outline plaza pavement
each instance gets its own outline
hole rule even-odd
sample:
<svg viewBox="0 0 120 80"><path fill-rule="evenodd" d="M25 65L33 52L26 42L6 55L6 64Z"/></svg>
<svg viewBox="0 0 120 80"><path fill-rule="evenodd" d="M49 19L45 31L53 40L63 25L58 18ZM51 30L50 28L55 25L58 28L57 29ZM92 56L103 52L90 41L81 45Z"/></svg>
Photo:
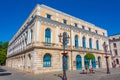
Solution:
<svg viewBox="0 0 120 80"><path fill-rule="evenodd" d="M30 73L25 72L21 72L21 71L9 68L3 66L1 67L0 65L0 80L62 80L62 71L60 72L53 72L49 73L37 74L37 75ZM75 71L67 71L67 76L68 80L120 80L120 68L112 68L111 70L110 68L111 74L107 75L109 74L106 74L106 69L99 69L95 70L95 74L80 74L81 72L79 70Z"/></svg>

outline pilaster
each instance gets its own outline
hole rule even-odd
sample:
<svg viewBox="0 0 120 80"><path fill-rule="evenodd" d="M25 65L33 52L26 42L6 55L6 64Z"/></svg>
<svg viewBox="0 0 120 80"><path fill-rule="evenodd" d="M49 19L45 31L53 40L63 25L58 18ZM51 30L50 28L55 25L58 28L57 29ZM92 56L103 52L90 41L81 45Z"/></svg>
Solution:
<svg viewBox="0 0 120 80"><path fill-rule="evenodd" d="M71 30L71 35L72 33L71 37L72 35L71 39L72 37L72 46L75 46L74 34L73 30Z"/></svg>
<svg viewBox="0 0 120 80"><path fill-rule="evenodd" d="M56 41L56 45L57 44L59 43L59 39L58 34L59 36L59 29L57 25L56 30L56 39L55 37Z"/></svg>

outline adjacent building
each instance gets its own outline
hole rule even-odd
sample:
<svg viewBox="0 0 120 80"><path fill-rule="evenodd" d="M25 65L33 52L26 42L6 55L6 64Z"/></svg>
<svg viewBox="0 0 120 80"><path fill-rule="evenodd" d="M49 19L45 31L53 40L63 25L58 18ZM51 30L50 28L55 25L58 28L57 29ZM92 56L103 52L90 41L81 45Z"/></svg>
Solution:
<svg viewBox="0 0 120 80"><path fill-rule="evenodd" d="M110 47L112 55L112 63L113 67L120 67L120 34L115 34L117 35L113 35L109 37L109 39Z"/></svg>
<svg viewBox="0 0 120 80"><path fill-rule="evenodd" d="M66 69L69 70L81 70L85 68L85 65L92 65L92 68L98 69L99 68L106 68L105 53L102 45L105 44L103 43L109 44L107 35L107 31L92 24L83 20L77 18L65 13L49 7L45 5L37 5L24 23L10 41L9 44L6 65L9 67L17 69L34 73L39 73L57 71L62 71L63 67L62 63L63 59L63 57L61 53L63 53L63 46L59 39L58 35L65 33L66 35L70 36L70 38L66 47L66 52L68 55L66 61L67 61L67 65ZM91 63L84 57L88 52L92 52L93 53L95 57L91 62ZM111 68L111 55L109 52L109 48L108 51L109 60L109 65Z"/></svg>

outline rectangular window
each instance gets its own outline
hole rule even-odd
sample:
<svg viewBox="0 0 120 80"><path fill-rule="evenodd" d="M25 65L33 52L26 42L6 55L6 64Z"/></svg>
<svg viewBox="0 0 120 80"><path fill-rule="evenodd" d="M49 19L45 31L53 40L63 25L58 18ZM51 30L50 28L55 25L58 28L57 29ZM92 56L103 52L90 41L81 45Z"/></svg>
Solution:
<svg viewBox="0 0 120 80"><path fill-rule="evenodd" d="M66 24L67 24L67 20L65 19L63 19L63 23Z"/></svg>
<svg viewBox="0 0 120 80"><path fill-rule="evenodd" d="M90 33L91 32L91 28L89 28Z"/></svg>
<svg viewBox="0 0 120 80"><path fill-rule="evenodd" d="M82 29L85 29L85 26L82 26Z"/></svg>
<svg viewBox="0 0 120 80"><path fill-rule="evenodd" d="M105 36L105 33L103 33L103 36Z"/></svg>
<svg viewBox="0 0 120 80"><path fill-rule="evenodd" d="M33 33L32 29L30 34L31 42L33 41Z"/></svg>
<svg viewBox="0 0 120 80"><path fill-rule="evenodd" d="M116 63L119 64L119 60L117 59L116 58Z"/></svg>
<svg viewBox="0 0 120 80"><path fill-rule="evenodd" d="M51 16L53 15L47 14L46 13L46 17L49 19L51 19Z"/></svg>
<svg viewBox="0 0 120 80"><path fill-rule="evenodd" d="M78 24L76 23L73 24L75 25L73 26L78 27Z"/></svg>
<svg viewBox="0 0 120 80"><path fill-rule="evenodd" d="M98 35L98 31L96 30L95 31Z"/></svg>
<svg viewBox="0 0 120 80"><path fill-rule="evenodd" d="M116 43L113 43L114 48L116 48L117 47Z"/></svg>
<svg viewBox="0 0 120 80"><path fill-rule="evenodd" d="M28 36L28 32L26 32L25 42L27 45Z"/></svg>
<svg viewBox="0 0 120 80"><path fill-rule="evenodd" d="M118 54L116 48L114 51L116 57Z"/></svg>

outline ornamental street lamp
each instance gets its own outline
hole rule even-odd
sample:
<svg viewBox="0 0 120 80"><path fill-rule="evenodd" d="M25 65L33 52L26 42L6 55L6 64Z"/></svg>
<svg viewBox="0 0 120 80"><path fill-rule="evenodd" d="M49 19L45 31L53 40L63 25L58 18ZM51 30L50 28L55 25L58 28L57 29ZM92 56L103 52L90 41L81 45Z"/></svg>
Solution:
<svg viewBox="0 0 120 80"><path fill-rule="evenodd" d="M67 53L65 53L65 47L68 43L69 41L69 37L70 39L69 35L66 35L68 34L64 32L63 34L59 33L61 34L57 36L59 36L59 40L63 45L63 54L62 52L63 58L63 76L62 80L67 80L66 72L67 62L66 63L67 59Z"/></svg>
<svg viewBox="0 0 120 80"><path fill-rule="evenodd" d="M107 72L107 74L110 74L109 65L108 64L108 60L109 56L107 56L108 45L104 43L103 46L106 56L105 55L106 60Z"/></svg>

